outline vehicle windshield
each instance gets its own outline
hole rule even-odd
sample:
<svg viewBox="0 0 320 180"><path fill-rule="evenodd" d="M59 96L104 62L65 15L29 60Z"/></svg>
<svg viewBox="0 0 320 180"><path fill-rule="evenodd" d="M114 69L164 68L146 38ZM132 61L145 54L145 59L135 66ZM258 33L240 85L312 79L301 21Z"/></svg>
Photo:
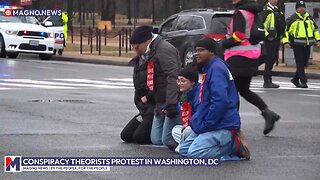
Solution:
<svg viewBox="0 0 320 180"><path fill-rule="evenodd" d="M227 27L230 20L232 16L231 14L229 15L216 15L212 18L211 29L210 29L212 33L217 34L227 34Z"/></svg>
<svg viewBox="0 0 320 180"><path fill-rule="evenodd" d="M17 17L13 16L4 16L4 12L2 11L0 11L0 22L10 22L19 23L23 23L23 21Z"/></svg>
<svg viewBox="0 0 320 180"><path fill-rule="evenodd" d="M32 24L39 24L35 17L31 16L19 16L18 18L23 22L25 23Z"/></svg>
<svg viewBox="0 0 320 180"><path fill-rule="evenodd" d="M62 21L62 20L61 16L51 16L45 21L49 21L53 23L53 26L63 26Z"/></svg>

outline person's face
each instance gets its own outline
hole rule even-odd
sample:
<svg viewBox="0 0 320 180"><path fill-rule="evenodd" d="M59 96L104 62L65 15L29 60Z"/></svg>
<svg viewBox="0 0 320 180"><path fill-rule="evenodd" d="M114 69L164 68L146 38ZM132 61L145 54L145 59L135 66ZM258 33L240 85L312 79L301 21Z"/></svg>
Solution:
<svg viewBox="0 0 320 180"><path fill-rule="evenodd" d="M132 48L134 52L135 51L137 55L141 55L145 54L145 53L147 49L147 47L150 42L150 40L137 44L132 44Z"/></svg>
<svg viewBox="0 0 320 180"><path fill-rule="evenodd" d="M304 14L305 12L305 7L299 7L296 11L300 13L300 14Z"/></svg>
<svg viewBox="0 0 320 180"><path fill-rule="evenodd" d="M278 4L278 0L269 0L269 3L273 5L274 6Z"/></svg>
<svg viewBox="0 0 320 180"><path fill-rule="evenodd" d="M214 53L209 51L206 49L202 47L196 47L194 55L195 59L196 59L197 65L201 67L205 65L211 60L214 55Z"/></svg>
<svg viewBox="0 0 320 180"><path fill-rule="evenodd" d="M177 83L179 87L181 93L182 92L186 92L192 89L195 83L196 82L192 82L188 79L182 76L178 76Z"/></svg>

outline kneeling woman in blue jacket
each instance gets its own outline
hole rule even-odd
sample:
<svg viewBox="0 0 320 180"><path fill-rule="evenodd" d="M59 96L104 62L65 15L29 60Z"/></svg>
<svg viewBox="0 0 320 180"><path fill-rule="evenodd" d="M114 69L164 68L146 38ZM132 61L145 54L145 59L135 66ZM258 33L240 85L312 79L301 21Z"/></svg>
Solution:
<svg viewBox="0 0 320 180"><path fill-rule="evenodd" d="M192 115L195 114L196 110L198 106L199 102L200 83L198 83L198 73L196 68L192 66L186 66L185 68L181 70L178 76L177 83L179 85L180 93L181 91L180 98L180 107L179 105L180 111L181 125L176 125L172 130L172 135L174 139L177 143L180 143L180 141L186 139L187 136L192 132L190 127L190 123L189 121ZM176 147L171 149L174 150L178 153L179 151L179 146Z"/></svg>

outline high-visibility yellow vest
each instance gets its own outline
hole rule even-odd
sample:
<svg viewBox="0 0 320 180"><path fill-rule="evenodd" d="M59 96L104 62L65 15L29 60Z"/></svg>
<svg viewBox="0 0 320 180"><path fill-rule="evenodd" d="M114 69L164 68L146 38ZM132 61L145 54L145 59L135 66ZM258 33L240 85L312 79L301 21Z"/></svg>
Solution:
<svg viewBox="0 0 320 180"><path fill-rule="evenodd" d="M265 7L263 12L261 13L263 22L264 23L264 27L268 33L269 37L267 38L270 40L283 36L285 28L285 22L283 13L279 9L277 6L270 7L269 2ZM262 16L265 14L266 14L266 16Z"/></svg>
<svg viewBox="0 0 320 180"><path fill-rule="evenodd" d="M267 31L275 30L275 16L273 12L273 9L271 7L267 6L267 10L270 12L267 16L265 21L264 22L264 26ZM275 7L276 9L276 6Z"/></svg>
<svg viewBox="0 0 320 180"><path fill-rule="evenodd" d="M316 41L320 41L320 36L317 25L315 23L311 16L310 16L308 12L307 12L303 15L297 12L287 19L287 26L285 36L282 40L284 44L289 42L294 45L313 45Z"/></svg>
<svg viewBox="0 0 320 180"><path fill-rule="evenodd" d="M67 38L67 34L68 28L67 26L68 22L68 17L66 13L64 12L62 12L62 22L64 29L64 38L66 42Z"/></svg>

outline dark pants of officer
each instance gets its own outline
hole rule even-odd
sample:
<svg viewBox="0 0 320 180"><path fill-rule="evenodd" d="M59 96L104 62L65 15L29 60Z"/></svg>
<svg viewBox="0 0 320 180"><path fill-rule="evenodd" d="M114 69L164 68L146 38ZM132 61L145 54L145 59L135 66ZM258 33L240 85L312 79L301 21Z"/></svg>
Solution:
<svg viewBox="0 0 320 180"><path fill-rule="evenodd" d="M272 75L272 71L274 63L278 60L279 56L280 40L281 39L277 38L276 39L269 41L268 40L264 41L264 47L266 52L265 53L265 64L264 79L265 83L267 81L271 81L272 79L271 80Z"/></svg>
<svg viewBox="0 0 320 180"><path fill-rule="evenodd" d="M140 122L135 118L137 117L132 118L126 126L125 126L120 135L122 140L126 142L129 142L141 144L151 144L150 133L151 135L151 130L154 114L152 113L147 113L149 114L145 114L141 115L143 120L144 121ZM152 108L152 112L155 106L151 106L148 108Z"/></svg>
<svg viewBox="0 0 320 180"><path fill-rule="evenodd" d="M296 71L295 75L293 79L294 81L298 81L300 78L301 83L307 83L307 78L305 72L305 68L308 64L308 63L310 56L310 52L311 46L304 46L294 45L293 48L296 65Z"/></svg>

